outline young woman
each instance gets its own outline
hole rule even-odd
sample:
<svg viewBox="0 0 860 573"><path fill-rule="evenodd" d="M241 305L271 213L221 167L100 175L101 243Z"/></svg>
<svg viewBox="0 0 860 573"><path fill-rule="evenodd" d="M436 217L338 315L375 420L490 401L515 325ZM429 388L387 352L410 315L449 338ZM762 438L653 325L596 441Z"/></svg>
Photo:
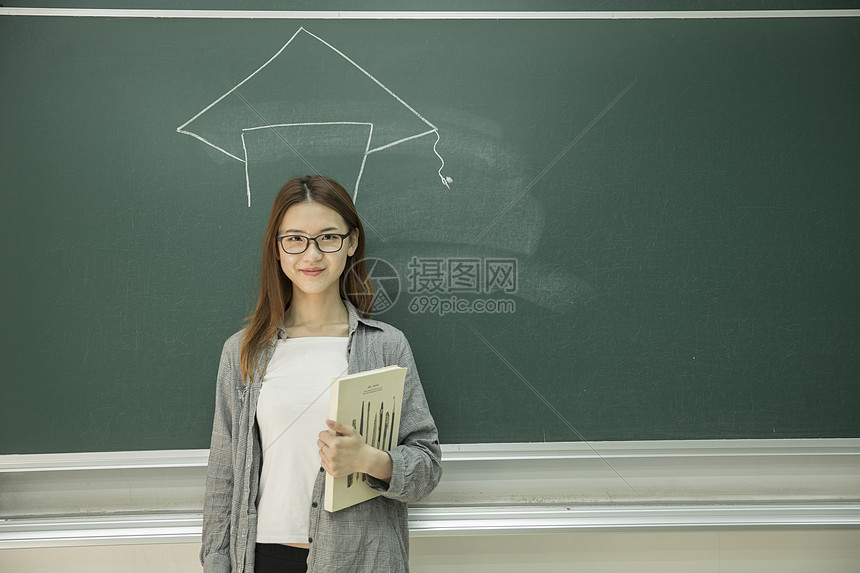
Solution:
<svg viewBox="0 0 860 573"><path fill-rule="evenodd" d="M424 497L436 486L441 475L439 438L421 386L408 342L396 327L368 318L374 292L364 264L364 230L348 193L334 180L316 175L289 180L276 196L264 237L260 288L257 306L245 329L228 339L223 348L217 380L215 412L205 493L201 558L205 572L256 573L304 571L315 572L408 572L407 503ZM330 382L336 376L397 364L407 369L398 443L392 450L382 451L367 445L355 429L327 420ZM325 472L340 476L358 472L367 474L367 483L382 495L332 514L323 509Z"/></svg>

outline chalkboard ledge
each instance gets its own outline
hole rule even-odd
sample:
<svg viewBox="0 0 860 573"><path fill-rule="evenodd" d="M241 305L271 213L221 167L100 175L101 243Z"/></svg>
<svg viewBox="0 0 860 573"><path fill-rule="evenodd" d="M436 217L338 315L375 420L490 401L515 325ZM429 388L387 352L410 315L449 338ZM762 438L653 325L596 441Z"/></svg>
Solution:
<svg viewBox="0 0 860 573"><path fill-rule="evenodd" d="M803 440L744 440L448 445L443 448L443 478L437 489L420 503L410 507L409 526L412 536L436 536L506 532L513 533L565 530L852 528L860 526L860 438ZM200 540L201 508L208 450L14 455L0 456L0 549L111 544L185 542Z"/></svg>
<svg viewBox="0 0 860 573"><path fill-rule="evenodd" d="M860 528L860 438L801 440L744 440L519 444L478 444L448 445L443 448L443 481L427 499L410 507L409 524L412 536L460 535L466 533L565 530L600 530L768 528ZM199 539L207 450L116 452L0 456L0 549L11 548L140 543L190 542Z"/></svg>
<svg viewBox="0 0 860 573"><path fill-rule="evenodd" d="M860 528L860 502L837 503L766 505L756 504L734 505L605 506L519 506L444 508L411 508L409 514L409 529L411 537L476 535L501 532L522 534L580 530L591 531L689 530L817 528ZM201 537L202 515L198 513L156 515L90 516L75 518L36 518L0 521L0 549L123 544L200 542Z"/></svg>

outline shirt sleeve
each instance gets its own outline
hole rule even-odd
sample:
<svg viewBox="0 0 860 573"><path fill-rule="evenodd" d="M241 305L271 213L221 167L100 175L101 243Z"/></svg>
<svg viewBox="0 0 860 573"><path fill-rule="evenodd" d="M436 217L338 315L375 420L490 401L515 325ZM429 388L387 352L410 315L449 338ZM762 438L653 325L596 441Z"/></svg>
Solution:
<svg viewBox="0 0 860 573"><path fill-rule="evenodd" d="M438 439L438 432L427 402L410 347L404 335L398 331L398 337L390 357L386 362L389 366L394 364L407 368L397 448L387 451L392 460L392 475L388 483L384 481L368 476L368 485L386 497L407 503L415 502L429 494L437 485L441 477L441 450Z"/></svg>
<svg viewBox="0 0 860 573"><path fill-rule="evenodd" d="M229 573L231 569L230 550L230 530L233 489L232 436L232 424L231 407L233 403L235 391L233 381L235 369L230 351L231 341L227 341L223 349L217 377L215 409L205 490L200 560L206 573Z"/></svg>

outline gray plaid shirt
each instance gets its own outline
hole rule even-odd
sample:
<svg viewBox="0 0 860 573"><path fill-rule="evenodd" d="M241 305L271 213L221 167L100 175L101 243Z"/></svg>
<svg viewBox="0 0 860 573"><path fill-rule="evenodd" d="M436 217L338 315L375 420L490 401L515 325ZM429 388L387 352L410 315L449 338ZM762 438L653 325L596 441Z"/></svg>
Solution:
<svg viewBox="0 0 860 573"><path fill-rule="evenodd" d="M407 371L397 448L388 451L393 463L393 472L389 484L368 477L370 485L381 492L381 496L334 513L323 510L324 472L320 469L309 505L309 573L366 572L408 572L408 550L407 503L421 499L433 490L441 477L441 451L436 427L428 407L408 342L401 331L383 322L361 318L350 302L344 301L349 315L348 372L352 373L392 365L407 367ZM239 351L243 335L241 331L226 341L222 352L217 381L215 411L205 491L201 559L205 572L253 573L256 532L256 499L258 491L262 451L255 413L261 386L259 378L243 386L239 364ZM274 340L265 353L267 362L274 347ZM286 337L282 327L277 336Z"/></svg>

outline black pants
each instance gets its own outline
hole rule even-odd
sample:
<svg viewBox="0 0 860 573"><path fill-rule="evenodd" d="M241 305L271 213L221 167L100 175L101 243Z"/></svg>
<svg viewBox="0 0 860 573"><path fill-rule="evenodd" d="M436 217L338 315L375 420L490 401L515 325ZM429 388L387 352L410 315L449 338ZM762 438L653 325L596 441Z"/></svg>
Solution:
<svg viewBox="0 0 860 573"><path fill-rule="evenodd" d="M307 561L309 550L301 548L288 546L277 544L263 544L257 543L255 550L255 573L306 573L307 569Z"/></svg>

